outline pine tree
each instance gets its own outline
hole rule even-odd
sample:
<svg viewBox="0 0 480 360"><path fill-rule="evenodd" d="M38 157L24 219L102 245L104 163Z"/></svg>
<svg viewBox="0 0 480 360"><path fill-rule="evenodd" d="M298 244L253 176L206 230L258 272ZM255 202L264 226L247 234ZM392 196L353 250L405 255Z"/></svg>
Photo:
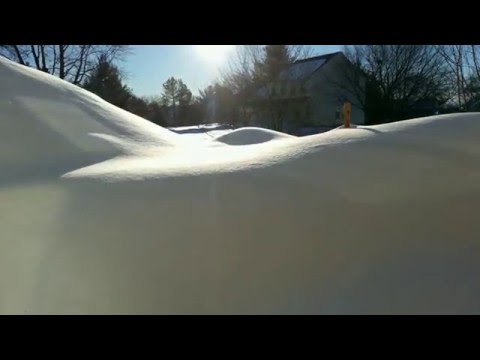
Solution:
<svg viewBox="0 0 480 360"><path fill-rule="evenodd" d="M119 107L125 108L132 95L127 86L123 84L120 73L118 68L109 62L105 56L101 56L98 60L98 62L94 70L83 85L84 88L96 94L105 100Z"/></svg>
<svg viewBox="0 0 480 360"><path fill-rule="evenodd" d="M171 107L172 111L172 119L174 124L178 123L179 118L183 118L182 114L186 112L182 110L187 106L190 105L192 100L192 94L191 92L181 79L177 79L171 76L163 85L162 102L166 107ZM176 114L178 113L177 107L180 107L180 114Z"/></svg>
<svg viewBox="0 0 480 360"><path fill-rule="evenodd" d="M177 79L171 76L163 85L162 102L168 106L185 105L190 103L192 99L192 94L191 92L181 79Z"/></svg>
<svg viewBox="0 0 480 360"><path fill-rule="evenodd" d="M268 82L277 80L279 75L293 60L287 45L266 45L263 50L264 55L262 60L256 64L256 74L260 81L266 81Z"/></svg>
<svg viewBox="0 0 480 360"><path fill-rule="evenodd" d="M255 80L260 88L268 89L270 85L275 83L280 80L279 76L294 60L294 59L287 45L266 45L263 49L263 54L262 58L258 60L254 66L255 72ZM287 105L283 102L278 102L272 92L268 92L267 99L262 103L257 105L269 120L269 127L275 130L283 131L283 121L284 115L287 109Z"/></svg>
<svg viewBox="0 0 480 360"><path fill-rule="evenodd" d="M206 105L209 101L213 99L215 95L215 87L212 85L210 85L203 90L199 90L199 100L201 103Z"/></svg>
<svg viewBox="0 0 480 360"><path fill-rule="evenodd" d="M171 106L175 107L177 103L178 95L178 81L174 77L170 77L163 85L162 100L163 104L167 106Z"/></svg>

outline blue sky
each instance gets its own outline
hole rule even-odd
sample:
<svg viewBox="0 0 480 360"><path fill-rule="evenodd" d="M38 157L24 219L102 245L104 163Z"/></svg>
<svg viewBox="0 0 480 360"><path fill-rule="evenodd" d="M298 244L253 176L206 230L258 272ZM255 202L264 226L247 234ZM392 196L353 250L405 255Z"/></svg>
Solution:
<svg viewBox="0 0 480 360"><path fill-rule="evenodd" d="M194 45L133 45L132 52L122 66L127 75L126 80L127 85L139 96L152 96L161 94L162 85L168 78L172 76L181 78L194 94L198 94L198 89L202 89L209 85L217 78L219 69L232 49L226 49L223 56L217 56L215 48L198 46ZM342 45L311 45L315 56L341 50Z"/></svg>

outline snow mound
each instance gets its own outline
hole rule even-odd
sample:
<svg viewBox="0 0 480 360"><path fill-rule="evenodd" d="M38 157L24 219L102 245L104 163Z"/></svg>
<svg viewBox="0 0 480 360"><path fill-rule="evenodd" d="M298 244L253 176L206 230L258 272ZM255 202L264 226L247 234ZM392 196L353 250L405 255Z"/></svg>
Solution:
<svg viewBox="0 0 480 360"><path fill-rule="evenodd" d="M360 126L299 138L260 129L241 129L218 141L191 141L117 108L79 88L44 73L0 59L0 314L397 314L480 314L480 254L478 208L480 201L480 113L443 115L374 126ZM244 142L249 146L225 146Z"/></svg>
<svg viewBox="0 0 480 360"><path fill-rule="evenodd" d="M31 68L17 64L0 56L0 166L22 163L36 165L41 164L45 165L61 159L104 157L122 154L128 154L144 146L169 146L178 141L178 135L137 116L110 104L93 94L58 78Z"/></svg>
<svg viewBox="0 0 480 360"><path fill-rule="evenodd" d="M241 145L258 144L267 142L275 140L280 140L284 139L295 138L294 136L271 130L267 129L252 127L244 127L219 136L213 139L215 141L224 143L230 145Z"/></svg>

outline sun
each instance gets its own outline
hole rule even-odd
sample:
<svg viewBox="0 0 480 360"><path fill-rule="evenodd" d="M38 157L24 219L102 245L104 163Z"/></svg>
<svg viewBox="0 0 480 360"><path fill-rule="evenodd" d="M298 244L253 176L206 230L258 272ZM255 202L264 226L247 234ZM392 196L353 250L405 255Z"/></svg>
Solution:
<svg viewBox="0 0 480 360"><path fill-rule="evenodd" d="M235 45L195 45L195 49L198 55L210 63L219 64L225 61L229 53L234 49Z"/></svg>

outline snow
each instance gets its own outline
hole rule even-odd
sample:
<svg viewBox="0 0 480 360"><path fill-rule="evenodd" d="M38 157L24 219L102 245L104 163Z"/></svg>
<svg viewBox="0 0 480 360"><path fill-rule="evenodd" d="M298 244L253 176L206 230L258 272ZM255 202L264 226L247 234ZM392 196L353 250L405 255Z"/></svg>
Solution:
<svg viewBox="0 0 480 360"><path fill-rule="evenodd" d="M176 133L181 135L181 138L190 141L197 141L201 142L210 141L216 137L230 132L232 130L224 125L216 123L211 124L203 124L195 126L188 126L174 127L168 128Z"/></svg>
<svg viewBox="0 0 480 360"><path fill-rule="evenodd" d="M207 140L194 140L160 127L120 109L83 90L51 76L0 58L0 313L7 314L330 314L480 313L480 255L478 208L480 201L480 113L451 114L380 125L340 129L305 137L273 136L269 141L241 146L218 141L230 137L244 139L245 129ZM271 132L247 130L256 136Z"/></svg>
<svg viewBox="0 0 480 360"><path fill-rule="evenodd" d="M270 141L283 139L294 138L293 136L279 132L274 131L267 129L252 127L245 127L227 133L219 136L214 139L215 141L224 143L230 145L242 145L255 144L262 143Z"/></svg>

